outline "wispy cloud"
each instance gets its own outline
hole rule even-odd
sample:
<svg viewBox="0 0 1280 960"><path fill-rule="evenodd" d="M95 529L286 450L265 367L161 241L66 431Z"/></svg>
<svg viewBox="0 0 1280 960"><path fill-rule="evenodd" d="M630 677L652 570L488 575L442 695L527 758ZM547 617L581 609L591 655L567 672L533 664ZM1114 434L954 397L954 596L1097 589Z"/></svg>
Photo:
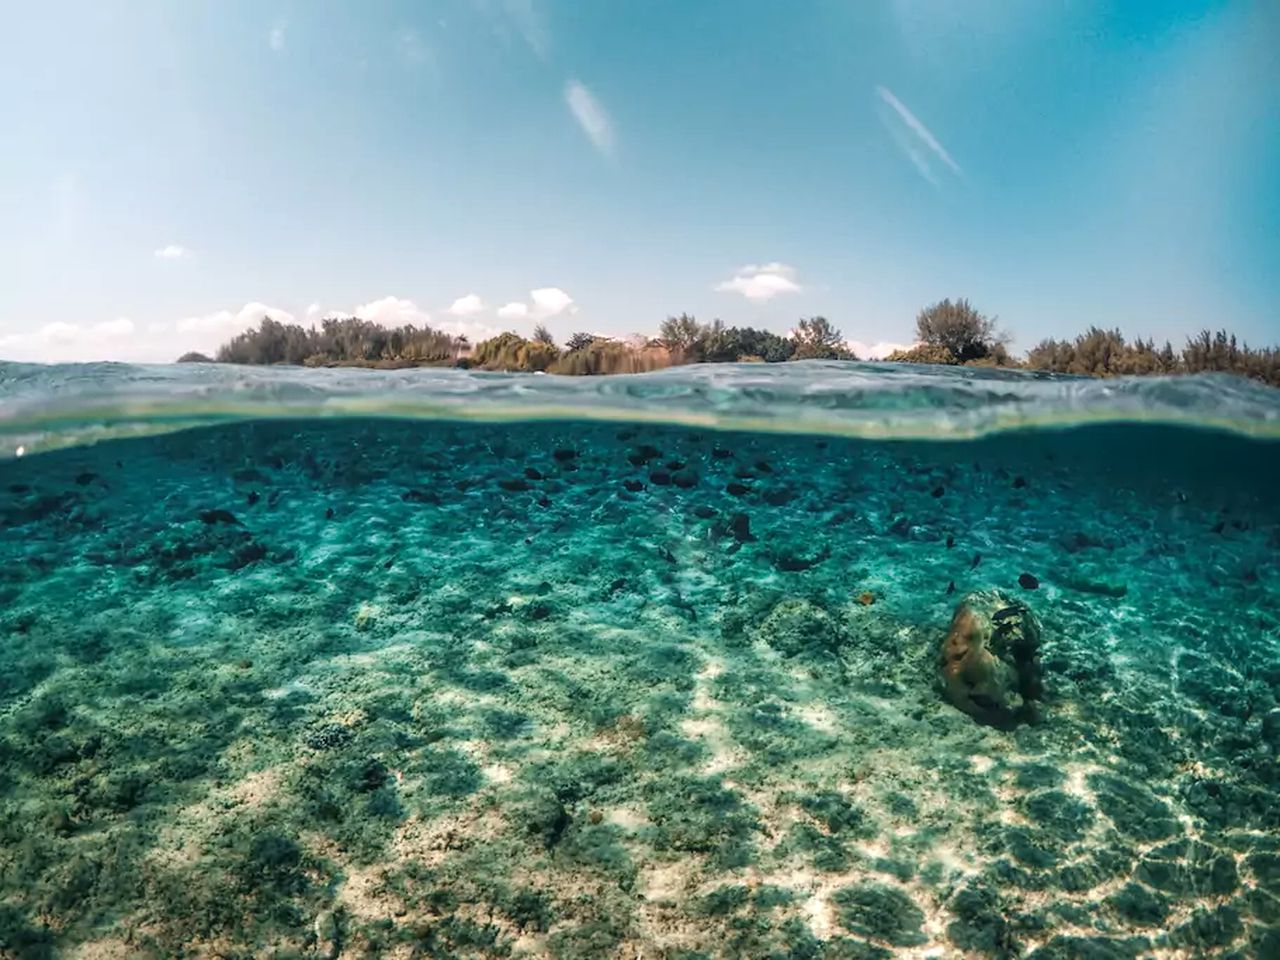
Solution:
<svg viewBox="0 0 1280 960"><path fill-rule="evenodd" d="M566 84L565 91L566 102L576 121L598 151L607 156L612 155L614 148L614 135L612 123L606 111L589 89L577 80L571 80Z"/></svg>
<svg viewBox="0 0 1280 960"><path fill-rule="evenodd" d="M907 107L891 90L883 86L875 86L875 94L892 110L896 120L884 119L885 125L900 147L921 175L933 185L938 186L939 182L931 164L929 154L948 168L956 175L962 175L962 169L928 128Z"/></svg>
<svg viewBox="0 0 1280 960"><path fill-rule="evenodd" d="M153 254L155 258L163 260L178 260L190 258L191 251L187 248L179 244L168 244L166 246L156 249Z"/></svg>
<svg viewBox="0 0 1280 960"><path fill-rule="evenodd" d="M280 52L284 50L286 39L286 26L283 22L275 26L269 31L268 38L268 42L270 49L274 52Z"/></svg>
<svg viewBox="0 0 1280 960"><path fill-rule="evenodd" d="M785 264L773 262L760 265L746 265L736 271L733 277L716 285L714 289L719 292L731 292L738 293L750 300L768 300L780 294L801 292L802 288L795 280L795 269Z"/></svg>
<svg viewBox="0 0 1280 960"><path fill-rule="evenodd" d="M513 33L518 35L540 60L546 61L550 58L551 35L536 0L472 0L473 6L487 18L493 31L504 44L510 46Z"/></svg>
<svg viewBox="0 0 1280 960"><path fill-rule="evenodd" d="M420 66L430 63L434 60L434 51L415 30L406 28L398 33L395 40L395 49L402 60L413 66Z"/></svg>

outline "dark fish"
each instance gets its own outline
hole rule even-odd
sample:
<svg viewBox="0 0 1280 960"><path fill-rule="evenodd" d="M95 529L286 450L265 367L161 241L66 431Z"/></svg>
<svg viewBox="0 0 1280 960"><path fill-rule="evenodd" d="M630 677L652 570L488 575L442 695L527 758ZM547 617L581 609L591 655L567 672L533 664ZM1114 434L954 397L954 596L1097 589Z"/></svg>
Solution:
<svg viewBox="0 0 1280 960"><path fill-rule="evenodd" d="M1027 483L1026 479L1021 476L1017 476L1013 481L1012 486L1016 489L1018 489L1026 487Z"/></svg>
<svg viewBox="0 0 1280 960"><path fill-rule="evenodd" d="M750 488L743 484L735 482L730 482L725 489L729 494L740 497L745 495L750 492Z"/></svg>
<svg viewBox="0 0 1280 960"><path fill-rule="evenodd" d="M260 500L260 494L256 491L250 491L246 497L247 505L252 506Z"/></svg>
<svg viewBox="0 0 1280 960"><path fill-rule="evenodd" d="M238 519L230 512L224 509L212 509L199 512L199 517L202 522L209 525L221 523L230 524L239 524Z"/></svg>
<svg viewBox="0 0 1280 960"><path fill-rule="evenodd" d="M976 568L982 561L982 555L979 553L975 553L972 558L971 563L971 570Z"/></svg>
<svg viewBox="0 0 1280 960"><path fill-rule="evenodd" d="M539 481L544 479L544 475L534 467L527 467L524 471L524 475L528 480Z"/></svg>
<svg viewBox="0 0 1280 960"><path fill-rule="evenodd" d="M945 493L945 487L940 485L936 487L931 491L932 497L937 498L941 498Z"/></svg>
<svg viewBox="0 0 1280 960"><path fill-rule="evenodd" d="M626 480L624 483L624 488L630 492L638 492L644 489L644 483L638 480Z"/></svg>
<svg viewBox="0 0 1280 960"><path fill-rule="evenodd" d="M647 465L650 461L662 458L662 452L652 445L644 444L632 451L628 456L629 462L636 466Z"/></svg>
<svg viewBox="0 0 1280 960"><path fill-rule="evenodd" d="M1038 579L1029 573L1023 572L1018 578L1018 583L1023 589L1032 590L1037 589L1039 585Z"/></svg>
<svg viewBox="0 0 1280 960"><path fill-rule="evenodd" d="M510 492L521 492L529 490L530 486L527 480L523 478L516 478L514 479L504 479L498 481L498 486L504 490Z"/></svg>
<svg viewBox="0 0 1280 960"><path fill-rule="evenodd" d="M731 519L729 525L729 530L734 537L739 542L751 542L757 540L750 530L750 519L748 514L744 513L737 513Z"/></svg>
<svg viewBox="0 0 1280 960"><path fill-rule="evenodd" d="M97 474L95 473L86 471L77 475L74 479L74 482L78 485L85 486L97 479Z"/></svg>
<svg viewBox="0 0 1280 960"><path fill-rule="evenodd" d="M575 459L578 455L577 451L572 449L562 448L564 449L558 449L553 452L553 458L559 462L567 462Z"/></svg>
<svg viewBox="0 0 1280 960"><path fill-rule="evenodd" d="M992 621L997 623L1011 617L1021 614L1024 609L1020 606L1015 605L1002 608L994 613L992 617Z"/></svg>
<svg viewBox="0 0 1280 960"><path fill-rule="evenodd" d="M951 595L955 592L956 588L954 581L950 581L945 591L947 595Z"/></svg>
<svg viewBox="0 0 1280 960"><path fill-rule="evenodd" d="M953 548L955 544L955 539L953 535L948 535L946 539L946 547L949 549Z"/></svg>

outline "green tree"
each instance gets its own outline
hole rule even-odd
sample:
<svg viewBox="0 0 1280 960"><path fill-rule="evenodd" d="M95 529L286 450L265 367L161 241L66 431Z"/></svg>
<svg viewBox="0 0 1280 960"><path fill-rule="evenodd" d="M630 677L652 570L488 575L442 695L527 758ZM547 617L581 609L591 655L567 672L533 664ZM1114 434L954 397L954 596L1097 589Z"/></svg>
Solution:
<svg viewBox="0 0 1280 960"><path fill-rule="evenodd" d="M708 329L702 325L691 315L682 313L678 316L669 317L661 323L659 339L666 347L681 357L684 362L696 362L701 358L702 350L708 335Z"/></svg>
<svg viewBox="0 0 1280 960"><path fill-rule="evenodd" d="M536 342L547 346L554 347L555 343L554 339L548 328L543 324L540 323L535 326L532 339Z"/></svg>
<svg viewBox="0 0 1280 960"><path fill-rule="evenodd" d="M1007 339L997 330L995 320L987 317L971 306L966 299L956 300L945 299L921 310L916 321L917 339L925 345L946 348L959 363L996 356Z"/></svg>
<svg viewBox="0 0 1280 960"><path fill-rule="evenodd" d="M817 316L800 320L791 338L795 346L791 359L857 359L846 346L842 332L825 317Z"/></svg>
<svg viewBox="0 0 1280 960"><path fill-rule="evenodd" d="M592 334L583 332L575 332L569 338L566 343L566 352L570 353L582 350L588 347L597 340L596 336Z"/></svg>

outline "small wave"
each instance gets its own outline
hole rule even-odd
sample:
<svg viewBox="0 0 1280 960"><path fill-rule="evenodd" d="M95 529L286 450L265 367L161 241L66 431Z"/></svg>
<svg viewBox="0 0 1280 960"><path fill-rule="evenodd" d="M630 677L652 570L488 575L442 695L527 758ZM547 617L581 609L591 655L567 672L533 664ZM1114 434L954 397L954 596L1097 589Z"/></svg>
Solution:
<svg viewBox="0 0 1280 960"><path fill-rule="evenodd" d="M0 362L0 457L106 440L249 419L355 417L503 421L560 419L642 421L768 432L797 432L889 440L962 440L1019 430L1057 429L1116 422L1165 424L1222 431L1258 438L1280 438L1280 390L1228 375L1096 379L1020 371L893 364L808 361L782 364L710 364L670 368L652 373L594 377L568 377L424 368L397 370L321 369L196 364L143 366L114 363L47 365Z"/></svg>

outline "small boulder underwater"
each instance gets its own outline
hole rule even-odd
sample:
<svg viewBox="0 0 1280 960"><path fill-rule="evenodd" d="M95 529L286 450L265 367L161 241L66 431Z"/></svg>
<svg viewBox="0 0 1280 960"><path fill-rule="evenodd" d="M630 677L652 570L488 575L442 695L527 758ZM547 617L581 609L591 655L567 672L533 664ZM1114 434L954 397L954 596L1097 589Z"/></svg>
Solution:
<svg viewBox="0 0 1280 960"><path fill-rule="evenodd" d="M632 377L562 379L448 372L0 367L0 957L1021 958L1280 957L1280 394L1215 377L1139 385L993 373L799 363L786 369L690 368Z"/></svg>

